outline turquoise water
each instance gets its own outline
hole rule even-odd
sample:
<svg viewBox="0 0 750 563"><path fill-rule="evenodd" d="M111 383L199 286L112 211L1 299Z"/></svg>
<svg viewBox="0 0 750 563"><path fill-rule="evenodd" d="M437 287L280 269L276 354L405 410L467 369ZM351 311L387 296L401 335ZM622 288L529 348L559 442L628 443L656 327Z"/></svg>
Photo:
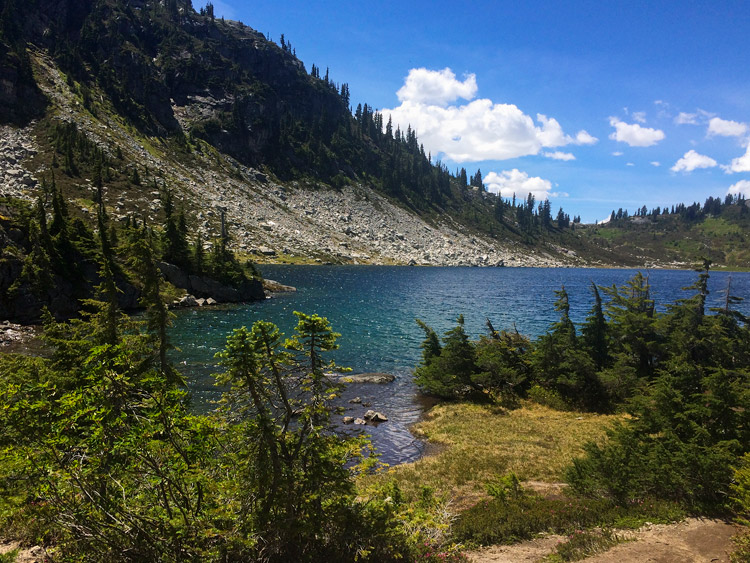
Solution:
<svg viewBox="0 0 750 563"><path fill-rule="evenodd" d="M496 329L516 327L521 333L538 337L556 320L554 291L564 284L569 294L573 322L582 322L593 303L589 288L591 281L599 285L624 284L636 270L501 268L426 268L371 266L269 266L261 267L264 277L297 287L297 292L276 295L272 300L241 305L179 311L172 332L173 343L180 348L177 357L191 387L196 408L206 411L221 392L213 385L214 354L223 347L228 333L235 327L249 326L258 319L273 321L285 334L290 334L296 322L293 311L319 314L328 318L336 331L342 334L334 356L338 364L353 368L353 373L384 372L395 374L397 381L386 385L349 385L342 402L352 416L361 416L367 408L347 403L349 398L358 396L389 417L389 421L378 426L366 426L385 462L393 464L417 459L423 451L423 444L413 438L407 427L419 419L424 407L411 381L411 373L420 358L423 334L414 321L418 317L441 333L455 325L456 316L464 313L467 331L474 336L482 334L488 316ZM685 295L679 288L692 284L697 274L689 271L657 270L648 272L655 302L661 306ZM732 294L746 298L741 308L750 315L750 273L713 272L711 276L709 306L722 305L728 276L732 276Z"/></svg>

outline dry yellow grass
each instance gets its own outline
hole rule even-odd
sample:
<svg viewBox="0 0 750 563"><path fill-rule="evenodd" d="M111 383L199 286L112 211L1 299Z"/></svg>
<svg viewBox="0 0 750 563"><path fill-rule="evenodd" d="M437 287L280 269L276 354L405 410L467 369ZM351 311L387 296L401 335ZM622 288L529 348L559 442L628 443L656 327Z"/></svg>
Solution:
<svg viewBox="0 0 750 563"><path fill-rule="evenodd" d="M432 487L437 494L456 499L469 499L483 493L486 484L509 472L514 472L521 481L557 482L561 480L565 469L574 457L581 454L585 442L604 440L606 428L619 417L587 413L561 412L526 401L521 408L509 411L490 405L462 404L443 404L435 406L424 420L415 426L414 432L436 445L437 452L413 463L392 467L386 477L395 479L408 498L414 498L422 486Z"/></svg>

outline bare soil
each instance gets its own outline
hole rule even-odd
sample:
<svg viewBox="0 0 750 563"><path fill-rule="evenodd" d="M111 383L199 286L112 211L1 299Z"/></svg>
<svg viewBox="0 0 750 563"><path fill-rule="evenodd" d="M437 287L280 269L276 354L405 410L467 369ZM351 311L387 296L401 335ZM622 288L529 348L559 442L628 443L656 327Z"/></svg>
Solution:
<svg viewBox="0 0 750 563"><path fill-rule="evenodd" d="M30 547L22 547L17 541L7 541L0 538L0 555L19 549L17 556L14 563L44 563L47 559L47 554L43 547L39 546Z"/></svg>
<svg viewBox="0 0 750 563"><path fill-rule="evenodd" d="M738 531L737 526L722 520L690 518L679 523L664 525L649 525L633 532L622 532L622 534L632 540L618 545L604 553L587 558L583 562L588 563L728 563L733 546L731 539ZM493 546L466 553L473 563L531 563L539 561L554 551L557 544L565 540L562 536L551 535L509 546Z"/></svg>

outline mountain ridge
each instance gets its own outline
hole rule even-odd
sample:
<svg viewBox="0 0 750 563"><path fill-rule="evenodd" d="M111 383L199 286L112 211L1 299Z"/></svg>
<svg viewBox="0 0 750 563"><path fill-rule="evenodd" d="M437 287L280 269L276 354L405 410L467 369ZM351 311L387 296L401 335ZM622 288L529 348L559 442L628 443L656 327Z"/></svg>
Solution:
<svg viewBox="0 0 750 563"><path fill-rule="evenodd" d="M103 161L105 207L116 222L135 214L151 224L160 222L159 190L173 189L194 234L200 233L205 242L219 235L219 216L224 212L237 250L257 261L492 266L689 266L694 257L621 245L612 250L609 239L590 234L606 228L552 222L549 209L530 201L512 207L461 174L454 176L440 163L432 164L411 128L396 131L366 104L350 113L347 84L336 84L313 65L309 74L283 37L279 46L242 23L219 20L204 10L197 14L187 2L118 2L111 0L41 0L22 6L14 0L5 0L3 30L5 58L29 65L34 84L22 83L28 71L19 70L16 92L35 90L47 103L31 102L27 113L16 107L3 120L27 123L23 128L4 128L0 178L5 178L5 195L35 198L41 182L53 177L78 216L93 217L92 182L98 157Z"/></svg>

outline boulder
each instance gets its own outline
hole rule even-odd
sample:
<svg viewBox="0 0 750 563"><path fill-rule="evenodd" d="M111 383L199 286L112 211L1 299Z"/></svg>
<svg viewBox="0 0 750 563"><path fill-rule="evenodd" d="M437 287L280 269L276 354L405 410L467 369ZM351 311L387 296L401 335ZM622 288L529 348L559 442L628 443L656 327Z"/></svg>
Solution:
<svg viewBox="0 0 750 563"><path fill-rule="evenodd" d="M349 399L349 403L356 404L360 404L362 401L360 397L356 397L350 400Z"/></svg>
<svg viewBox="0 0 750 563"><path fill-rule="evenodd" d="M345 416L344 418L343 416L342 422L345 424L350 424L354 422L355 421L354 417L349 416Z"/></svg>
<svg viewBox="0 0 750 563"><path fill-rule="evenodd" d="M355 418L353 422L354 422L355 425L365 425L366 423L366 421L364 419L360 418Z"/></svg>
<svg viewBox="0 0 750 563"><path fill-rule="evenodd" d="M373 410L368 410L364 415L364 420L377 423L388 421L387 417L381 413Z"/></svg>
<svg viewBox="0 0 750 563"><path fill-rule="evenodd" d="M176 265L164 262L159 262L158 265L159 269L164 277L164 279L176 287L184 289L188 289L189 281L187 273Z"/></svg>
<svg viewBox="0 0 750 563"><path fill-rule="evenodd" d="M371 373L355 374L351 375L347 374L342 376L341 380L346 383L364 383L381 384L390 383L395 380L395 376L391 374L373 372L375 373Z"/></svg>

